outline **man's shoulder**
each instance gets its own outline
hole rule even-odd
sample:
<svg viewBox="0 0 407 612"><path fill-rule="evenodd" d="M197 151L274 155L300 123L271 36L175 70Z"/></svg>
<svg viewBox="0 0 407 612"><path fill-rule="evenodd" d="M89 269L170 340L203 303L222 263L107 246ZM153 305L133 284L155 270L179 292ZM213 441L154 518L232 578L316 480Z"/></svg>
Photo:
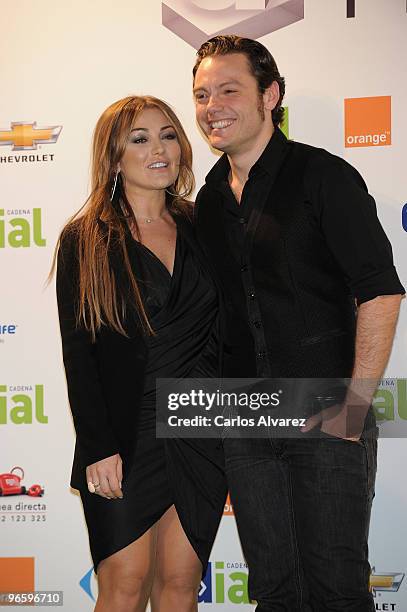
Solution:
<svg viewBox="0 0 407 612"><path fill-rule="evenodd" d="M288 141L294 155L300 156L304 158L310 166L315 166L337 164L347 164L345 160L323 148L314 146L309 144L292 140Z"/></svg>
<svg viewBox="0 0 407 612"><path fill-rule="evenodd" d="M218 192L216 186L212 183L204 182L200 188L196 196L195 201L195 211L199 208L203 201L206 203L209 200L213 200Z"/></svg>
<svg viewBox="0 0 407 612"><path fill-rule="evenodd" d="M343 172L356 176L360 176L356 169L348 162L341 157L322 148L296 141L289 141L294 157L298 157L302 159L304 163L306 174L310 176L321 176L332 173Z"/></svg>

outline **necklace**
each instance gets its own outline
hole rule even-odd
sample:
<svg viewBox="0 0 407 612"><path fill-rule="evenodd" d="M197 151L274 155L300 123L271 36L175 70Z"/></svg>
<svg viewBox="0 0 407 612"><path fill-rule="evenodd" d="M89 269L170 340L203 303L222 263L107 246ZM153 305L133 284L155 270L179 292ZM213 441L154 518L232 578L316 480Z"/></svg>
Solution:
<svg viewBox="0 0 407 612"><path fill-rule="evenodd" d="M150 224L164 217L164 215L162 215L156 218L148 217L136 217L135 215L136 221L140 221L145 223Z"/></svg>

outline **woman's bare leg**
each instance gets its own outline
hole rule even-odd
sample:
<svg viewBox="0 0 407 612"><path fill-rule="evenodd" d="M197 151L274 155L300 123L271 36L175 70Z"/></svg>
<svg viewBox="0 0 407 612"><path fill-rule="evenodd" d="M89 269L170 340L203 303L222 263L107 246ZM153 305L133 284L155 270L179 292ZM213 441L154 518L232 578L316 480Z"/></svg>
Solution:
<svg viewBox="0 0 407 612"><path fill-rule="evenodd" d="M100 562L97 572L99 592L95 612L144 612L148 601L153 581L158 527L158 522L134 542Z"/></svg>
<svg viewBox="0 0 407 612"><path fill-rule="evenodd" d="M202 571L202 565L187 537L182 527L175 507L171 506L158 522L157 547L154 580L150 600L152 612L195 612L199 609L197 603Z"/></svg>

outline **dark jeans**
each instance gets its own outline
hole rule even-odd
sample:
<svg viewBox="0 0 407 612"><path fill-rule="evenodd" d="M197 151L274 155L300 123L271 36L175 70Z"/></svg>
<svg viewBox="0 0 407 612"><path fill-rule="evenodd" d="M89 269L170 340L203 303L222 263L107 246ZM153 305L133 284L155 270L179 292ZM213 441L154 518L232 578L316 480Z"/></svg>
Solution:
<svg viewBox="0 0 407 612"><path fill-rule="evenodd" d="M357 442L348 441L321 434L322 438L274 439L224 439L224 446L228 481L242 547L249 569L249 596L258 603L256 610L260 612L328 612L333 611L366 612L375 611L372 595L369 591L368 533L376 470L377 442L375 433Z"/></svg>

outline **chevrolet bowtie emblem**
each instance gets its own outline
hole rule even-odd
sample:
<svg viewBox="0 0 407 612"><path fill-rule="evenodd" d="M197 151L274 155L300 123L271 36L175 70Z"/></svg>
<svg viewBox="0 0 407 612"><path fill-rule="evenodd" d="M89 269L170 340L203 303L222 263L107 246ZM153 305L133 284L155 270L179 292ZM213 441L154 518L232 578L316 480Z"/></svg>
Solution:
<svg viewBox="0 0 407 612"><path fill-rule="evenodd" d="M404 573L375 573L375 568L372 568L372 572L370 578L370 588L375 594L375 591L397 592L404 578Z"/></svg>
<svg viewBox="0 0 407 612"><path fill-rule="evenodd" d="M51 144L56 142L62 129L62 126L56 126L39 128L36 126L36 122L31 123L17 122L12 122L10 130L0 130L0 145L6 146L8 145L12 145L14 151L31 150L36 150L39 143L40 144Z"/></svg>

